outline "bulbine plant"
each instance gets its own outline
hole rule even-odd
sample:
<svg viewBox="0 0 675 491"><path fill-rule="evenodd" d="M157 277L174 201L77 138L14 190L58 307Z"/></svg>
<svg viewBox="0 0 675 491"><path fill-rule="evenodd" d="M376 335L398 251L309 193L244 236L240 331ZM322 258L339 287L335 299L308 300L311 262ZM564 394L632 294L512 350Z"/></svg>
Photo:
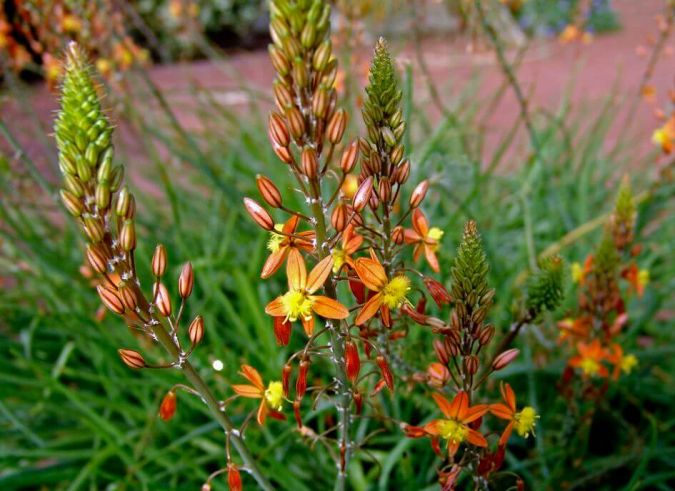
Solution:
<svg viewBox="0 0 675 491"><path fill-rule="evenodd" d="M260 426L270 418L284 420L292 413L294 423L301 433L322 442L336 462L335 489L346 489L350 462L359 451L367 452L368 437L358 437L352 426L357 418L374 419L410 438L428 438L443 461L437 472L443 489L454 489L459 479L469 476L479 490L497 478L512 431L523 437L533 435L538 416L535 408L518 406L512 386L502 382L499 397L492 394L491 376L511 363L520 352L510 345L523 327L534 324L544 311L556 309L562 298L562 260L554 256L532 273L518 317L501 337L487 318L496 292L487 283L488 265L476 223L468 220L452 269L450 287L423 272L422 258L436 274L443 269L436 255L444 232L430 224L421 208L429 189L427 180L408 187L412 166L402 142L406 128L395 67L383 39L375 47L362 114L367 136L344 142L348 114L339 107L335 85L338 64L330 46L330 6L322 0L272 0L270 57L277 73L273 88L276 107L269 116L269 136L276 154L289 173L296 189L288 191L262 174L256 178L263 204L245 197L244 207L255 223L269 233L269 255L262 267L261 279L284 274L288 287L265 305L278 345L287 346L295 329L305 340L303 348L293 352L281 368L278 380L264 381L254 366L241 365L240 375L249 382L232 385L234 396L259 400L252 409ZM82 226L88 262L101 278L97 290L104 305L137 331L163 347L170 363L153 365L146 354L128 347L119 350L122 361L132 369L180 368L190 384L171 388L158 409L163 420L170 420L176 408L177 389L199 396L226 433L227 463L204 484L205 491L214 477L227 472L230 489L242 489L241 469L249 473L261 489L274 489L273 479L260 468L243 439L249 424L236 427L227 413L236 398L218 398L189 362L206 329L199 315L183 327L184 304L192 293L194 274L189 262L178 277L178 303L173 300L165 284L167 252L159 245L152 259L153 286L146 294L136 274L135 200L123 181L123 168L113 163L112 128L101 107L101 92L83 53L75 44L67 49L60 111L55 126L63 184L61 196L67 210ZM406 395L418 389L434 400L443 416L423 415L414 424L396 420L376 399L400 389ZM438 361L424 367L404 349L408 333L415 328L436 336L428 348ZM334 408L337 417L325 416L320 429L306 414L318 405ZM441 308L452 305L446 320L427 314L427 298ZM289 207L289 192L302 195L302 208ZM398 380L405 380L407 388L399 389ZM323 381L328 366L333 373Z"/></svg>

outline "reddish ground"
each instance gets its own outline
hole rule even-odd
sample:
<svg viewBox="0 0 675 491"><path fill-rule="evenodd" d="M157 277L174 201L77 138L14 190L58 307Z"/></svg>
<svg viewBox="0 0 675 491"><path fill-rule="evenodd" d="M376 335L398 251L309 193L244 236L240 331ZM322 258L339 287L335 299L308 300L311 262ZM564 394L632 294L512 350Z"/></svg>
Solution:
<svg viewBox="0 0 675 491"><path fill-rule="evenodd" d="M532 110L541 107L555 112L568 85L573 82L571 97L574 104L600 102L614 87L628 99L637 93L647 62L646 57L637 55L638 47L642 46L649 52L649 42L658 36L655 18L664 8L665 0L615 0L614 4L619 11L623 27L619 32L600 36L588 45L578 43L563 45L554 40L539 42L528 51L516 74L524 90L529 95ZM178 111L179 118L186 127L196 129L201 125L198 116L190 108L193 87L197 85L212 90L216 100L229 106L247 108L248 89L269 94L273 73L266 51L231 55L221 63L208 61L155 67L150 70L150 75ZM466 42L435 39L426 40L423 46L426 62L444 100L451 104L453 94L457 94L477 73L482 81L479 96L488 98L502 83L503 77L492 53L470 54L466 52ZM488 147L511 126L519 111L511 90L488 120ZM658 103L665 104L667 90L675 88L675 66L670 38L665 54L656 66L650 82L656 89ZM656 124L651 106L641 103L630 117L637 130L635 145L646 150L650 145L649 137ZM56 101L43 87L33 87L28 92L26 102L35 108L40 119L48 125ZM426 98L427 91L416 65L414 51L410 46L394 43L400 62L412 62L416 79L416 97ZM3 108L3 119L18 133L30 123L17 112L17 101L8 101ZM44 146L33 138L21 138L31 155L43 154ZM270 107L269 101L265 100L262 107ZM370 54L363 52L364 60Z"/></svg>

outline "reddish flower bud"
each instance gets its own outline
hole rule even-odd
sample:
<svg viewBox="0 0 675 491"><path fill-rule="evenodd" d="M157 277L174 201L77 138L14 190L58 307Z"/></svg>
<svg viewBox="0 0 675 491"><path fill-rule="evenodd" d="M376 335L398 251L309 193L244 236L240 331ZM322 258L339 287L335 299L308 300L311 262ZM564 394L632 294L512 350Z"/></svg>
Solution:
<svg viewBox="0 0 675 491"><path fill-rule="evenodd" d="M243 488L240 473L236 465L232 463L229 463L227 469L228 486L230 491L242 491Z"/></svg>
<svg viewBox="0 0 675 491"><path fill-rule="evenodd" d="M110 310L117 314L123 314L125 309L122 301L117 294L117 293L110 290L101 285L97 286L97 291L101 300L106 307Z"/></svg>
<svg viewBox="0 0 675 491"><path fill-rule="evenodd" d="M365 288L363 284L360 280L349 278L349 285L350 289L356 300L360 304L365 302Z"/></svg>
<svg viewBox="0 0 675 491"><path fill-rule="evenodd" d="M297 140L301 139L305 131L305 120L302 114L297 107L289 107L286 112L286 117L289 125L290 131L294 138ZM287 146L286 144L281 146Z"/></svg>
<svg viewBox="0 0 675 491"><path fill-rule="evenodd" d="M495 332L495 328L491 325L487 325L479 332L478 336L478 340L481 347L486 345L490 342L493 337Z"/></svg>
<svg viewBox="0 0 675 491"><path fill-rule="evenodd" d="M294 400L293 405L294 414L297 424L299 428L302 428L303 424L302 425L302 420L300 412L300 401L301 400L298 399Z"/></svg>
<svg viewBox="0 0 675 491"><path fill-rule="evenodd" d="M181 298L185 299L189 297L192 292L194 284L194 278L193 269L191 263L187 262L183 267L180 274L178 282L178 291Z"/></svg>
<svg viewBox="0 0 675 491"><path fill-rule="evenodd" d="M197 315L190 324L188 328L188 336L192 346L195 346L200 343L203 337L204 331L204 321L201 315Z"/></svg>
<svg viewBox="0 0 675 491"><path fill-rule="evenodd" d="M358 391L354 391L353 395L353 399L355 404L356 414L359 415L362 413L363 403L363 399L362 394Z"/></svg>
<svg viewBox="0 0 675 491"><path fill-rule="evenodd" d="M404 243L404 235L405 237L404 228L401 226L397 226L392 230L391 237L392 239L395 244L400 245Z"/></svg>
<svg viewBox="0 0 675 491"><path fill-rule="evenodd" d="M393 180L400 185L404 184L408 180L410 173L411 165L409 160L405 160L404 162L397 166L393 176Z"/></svg>
<svg viewBox="0 0 675 491"><path fill-rule="evenodd" d="M161 244L156 246L152 259L152 270L153 274L157 277L163 276L166 270L167 262L166 248Z"/></svg>
<svg viewBox="0 0 675 491"><path fill-rule="evenodd" d="M342 154L340 162L340 166L343 172L347 175L353 169L358 159L359 155L359 146L358 141L353 141L350 145L346 147Z"/></svg>
<svg viewBox="0 0 675 491"><path fill-rule="evenodd" d="M390 160L393 165L396 166L400 163L404 155L404 149L403 145L399 145L401 144L395 146L392 150L390 154ZM396 170L395 168L394 172L395 174Z"/></svg>
<svg viewBox="0 0 675 491"><path fill-rule="evenodd" d="M274 333L277 344L281 346L287 346L290 340L291 330L291 323L282 317L274 317Z"/></svg>
<svg viewBox="0 0 675 491"><path fill-rule="evenodd" d="M477 356L473 355L468 355L463 358L463 364L465 372L471 375L477 373L479 366L479 360Z"/></svg>
<svg viewBox="0 0 675 491"><path fill-rule="evenodd" d="M410 425L406 423L401 423L401 428L405 434L409 438L422 438L428 436L428 434L424 428L422 427Z"/></svg>
<svg viewBox="0 0 675 491"><path fill-rule="evenodd" d="M443 365L447 365L449 361L449 355L445 345L440 339L434 339L433 343L433 347L435 352L438 359Z"/></svg>
<svg viewBox="0 0 675 491"><path fill-rule="evenodd" d="M103 274L107 272L107 266L108 262L104 254L99 247L89 244L87 247L86 252L87 258L89 263L94 270L100 274Z"/></svg>
<svg viewBox="0 0 675 491"><path fill-rule="evenodd" d="M146 365L145 361L142 355L138 352L134 350L126 349L119 349L118 353L123 362L129 367L133 369L140 369L145 367Z"/></svg>
<svg viewBox="0 0 675 491"><path fill-rule="evenodd" d="M390 201L392 192L391 185L389 180L386 176L381 178L379 182L378 189L379 200L385 203L387 203Z"/></svg>
<svg viewBox="0 0 675 491"><path fill-rule="evenodd" d="M394 380L389 366L386 360L381 354L376 357L376 362L381 372L383 378L386 384L390 391L393 391L394 387Z"/></svg>
<svg viewBox="0 0 675 491"><path fill-rule="evenodd" d="M349 219L347 206L343 203L339 203L334 209L331 215L331 223L334 229L338 232L342 232L346 227Z"/></svg>
<svg viewBox="0 0 675 491"><path fill-rule="evenodd" d="M354 210L358 212L362 211L368 203L370 199L372 193L373 185L373 177L369 175L360 185L354 197L352 205Z"/></svg>
<svg viewBox="0 0 675 491"><path fill-rule="evenodd" d="M374 396L384 389L384 387L387 386L386 382L384 379L380 379L376 384L370 394L372 398L372 396Z"/></svg>
<svg viewBox="0 0 675 491"><path fill-rule="evenodd" d="M248 213L255 222L262 228L268 231L274 230L274 222L270 214L255 201L249 198L244 198L244 204L246 209Z"/></svg>
<svg viewBox="0 0 675 491"><path fill-rule="evenodd" d="M284 396L288 397L289 393L290 383L290 378L292 371L292 366L288 363L283 366L282 372L282 376L281 378Z"/></svg>
<svg viewBox="0 0 675 491"><path fill-rule="evenodd" d="M333 144L339 143L342 138L346 128L347 116L347 112L343 109L339 109L334 113L327 126L326 131L326 135L329 141Z"/></svg>
<svg viewBox="0 0 675 491"><path fill-rule="evenodd" d="M425 320L426 325L432 327L432 329L441 331L445 331L448 327L446 323L442 320L438 318L429 316L430 317L426 317L426 322Z"/></svg>
<svg viewBox="0 0 675 491"><path fill-rule="evenodd" d="M401 307L400 311L411 318L415 322L421 325L427 325L427 321L428 317L414 309L407 304L405 304Z"/></svg>
<svg viewBox="0 0 675 491"><path fill-rule="evenodd" d="M161 402L159 410L159 414L160 418L164 421L168 421L174 417L176 411L177 401L176 393L171 389L164 397Z"/></svg>
<svg viewBox="0 0 675 491"><path fill-rule="evenodd" d="M273 144L283 147L288 147L290 143L290 136L284 120L282 116L272 111L269 118L269 122L268 126L269 130L269 135Z"/></svg>
<svg viewBox="0 0 675 491"><path fill-rule="evenodd" d="M425 197L428 190L428 182L425 180L418 184L411 195L409 202L411 208L417 208L421 204Z"/></svg>
<svg viewBox="0 0 675 491"><path fill-rule="evenodd" d="M451 376L449 371L447 367L440 363L436 362L432 362L427 369L427 374L429 385L435 388L440 388L446 385Z"/></svg>
<svg viewBox="0 0 675 491"><path fill-rule="evenodd" d="M293 104L291 93L284 83L278 80L273 83L274 96L277 107L280 111L284 112L287 107Z"/></svg>
<svg viewBox="0 0 675 491"><path fill-rule="evenodd" d="M282 197L280 192L274 183L268 178L261 175L256 175L256 184L262 198L268 205L274 208L278 208L282 206Z"/></svg>
<svg viewBox="0 0 675 491"><path fill-rule="evenodd" d="M119 242L122 248L126 251L130 251L136 249L136 238L134 221L128 219L123 222L123 224L119 234Z"/></svg>
<svg viewBox="0 0 675 491"><path fill-rule="evenodd" d="M291 152L289 148L276 145L273 145L273 149L275 153L281 161L287 164L291 164L293 161L293 157Z"/></svg>
<svg viewBox="0 0 675 491"><path fill-rule="evenodd" d="M504 368L508 365L517 357L519 353L519 349L513 348L503 352L496 357L492 364L492 368L496 371Z"/></svg>
<svg viewBox="0 0 675 491"><path fill-rule="evenodd" d="M310 364L309 360L302 360L300 363L298 377L296 381L296 399L301 400L304 396L306 392L307 384L307 375Z"/></svg>
<svg viewBox="0 0 675 491"><path fill-rule="evenodd" d="M438 281L430 277L425 276L423 281L428 291L438 306L441 307L445 304L449 304L452 299L450 295L444 286Z"/></svg>
<svg viewBox="0 0 675 491"><path fill-rule="evenodd" d="M171 301L169 293L166 287L163 283L157 282L155 290L155 303L159 313L165 317L171 316L172 308Z"/></svg>
<svg viewBox="0 0 675 491"><path fill-rule="evenodd" d="M303 173L310 179L316 178L318 171L318 160L316 152L313 148L309 147L305 147L302 152L301 157L301 164Z"/></svg>
<svg viewBox="0 0 675 491"><path fill-rule="evenodd" d="M360 361L358 349L356 345L353 341L350 340L345 343L345 349L344 353L345 359L345 371L348 379L353 383L357 380L360 370Z"/></svg>
<svg viewBox="0 0 675 491"><path fill-rule="evenodd" d="M135 311L138 304L136 294L134 290L129 285L124 283L120 283L118 290L119 295L126 309L130 311Z"/></svg>

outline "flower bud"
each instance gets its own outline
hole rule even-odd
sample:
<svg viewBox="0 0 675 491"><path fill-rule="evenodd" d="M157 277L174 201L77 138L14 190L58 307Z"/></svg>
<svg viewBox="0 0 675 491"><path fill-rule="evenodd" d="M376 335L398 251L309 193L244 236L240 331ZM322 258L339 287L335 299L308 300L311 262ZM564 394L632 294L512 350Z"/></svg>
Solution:
<svg viewBox="0 0 675 491"><path fill-rule="evenodd" d="M166 393L166 394L162 400L160 406L159 410L159 414L160 418L164 421L168 421L174 417L176 410L177 400L175 391L171 390Z"/></svg>
<svg viewBox="0 0 675 491"><path fill-rule="evenodd" d="M229 491L242 491L243 488L240 473L237 466L233 463L229 463L227 467L227 476Z"/></svg>
<svg viewBox="0 0 675 491"><path fill-rule="evenodd" d="M396 166L400 163L404 155L404 147L401 145L396 145L392 150L390 154L390 160L393 165ZM398 167L396 167L397 171Z"/></svg>
<svg viewBox="0 0 675 491"><path fill-rule="evenodd" d="M274 333L277 344L281 346L287 346L290 340L291 332L292 327L290 322L286 320L282 317L274 317Z"/></svg>
<svg viewBox="0 0 675 491"><path fill-rule="evenodd" d="M171 315L172 309L171 301L169 293L164 284L160 282L156 283L155 301L157 308L161 315L167 317Z"/></svg>
<svg viewBox="0 0 675 491"><path fill-rule="evenodd" d="M299 367L298 377L296 381L296 400L301 400L304 396L306 392L307 384L307 374L309 369L310 363L308 360L301 360Z"/></svg>
<svg viewBox="0 0 675 491"><path fill-rule="evenodd" d="M129 210L131 203L130 204L132 195L126 186L121 189L117 197L115 208L115 212L117 216L124 217L126 216Z"/></svg>
<svg viewBox="0 0 675 491"><path fill-rule="evenodd" d="M394 382L392 373L386 360L381 354L376 357L376 362L381 372L383 379L390 391L393 391L394 387Z"/></svg>
<svg viewBox="0 0 675 491"><path fill-rule="evenodd" d="M342 138L346 128L347 115L345 109L338 109L335 113L330 120L327 126L326 131L326 135L329 141L334 145L340 142Z"/></svg>
<svg viewBox="0 0 675 491"><path fill-rule="evenodd" d="M99 247L89 244L87 246L86 253L88 261L91 266L97 273L102 274L106 273L108 269L107 267L108 263L106 258Z"/></svg>
<svg viewBox="0 0 675 491"><path fill-rule="evenodd" d="M96 206L100 211L106 209L110 204L111 194L109 184L101 183L96 186L95 195L95 200Z"/></svg>
<svg viewBox="0 0 675 491"><path fill-rule="evenodd" d="M296 422L299 428L302 428L303 424L302 425L302 420L300 412L300 400L296 398L293 403L294 417L295 415Z"/></svg>
<svg viewBox="0 0 675 491"><path fill-rule="evenodd" d="M373 177L369 175L360 185L353 199L352 205L354 210L358 212L362 211L368 203L370 199L372 193L373 185Z"/></svg>
<svg viewBox="0 0 675 491"><path fill-rule="evenodd" d="M290 143L290 136L289 134L282 116L277 113L272 112L269 117L268 127L269 131L269 135L273 144L284 147L288 147Z"/></svg>
<svg viewBox="0 0 675 491"><path fill-rule="evenodd" d="M355 404L356 414L359 415L361 414L363 405L363 398L361 393L357 391L354 391L353 396L353 400Z"/></svg>
<svg viewBox="0 0 675 491"><path fill-rule="evenodd" d="M417 208L421 204L425 197L428 189L428 181L424 180L418 184L411 195L409 203L411 208Z"/></svg>
<svg viewBox="0 0 675 491"><path fill-rule="evenodd" d="M512 362L519 354L519 349L513 348L505 351L498 355L492 363L492 367L494 371L500 370L504 368Z"/></svg>
<svg viewBox="0 0 675 491"><path fill-rule="evenodd" d="M334 229L338 232L342 232L346 228L348 220L348 210L346 205L340 202L334 209L331 215L331 223Z"/></svg>
<svg viewBox="0 0 675 491"><path fill-rule="evenodd" d="M409 160L405 160L402 164L398 165L395 170L393 180L400 185L404 184L408 179L410 175L410 171L411 167Z"/></svg>
<svg viewBox="0 0 675 491"><path fill-rule="evenodd" d="M123 362L129 367L133 369L140 369L145 367L146 365L145 361L142 355L138 352L133 350L127 349L119 349L118 353Z"/></svg>
<svg viewBox="0 0 675 491"><path fill-rule="evenodd" d="M328 109L329 101L329 95L328 91L324 88L319 88L315 93L312 102L312 111L315 116L320 119L324 118Z"/></svg>
<svg viewBox="0 0 675 491"><path fill-rule="evenodd" d="M281 378L284 396L288 398L289 392L290 382L290 378L292 371L292 366L287 362L282 369L282 376Z"/></svg>
<svg viewBox="0 0 675 491"><path fill-rule="evenodd" d="M290 64L287 58L282 51L277 47L271 44L268 49L271 60L274 68L280 75L284 76L289 73L290 68Z"/></svg>
<svg viewBox="0 0 675 491"><path fill-rule="evenodd" d="M97 291L102 302L108 309L115 313L120 315L124 313L124 305L122 301L118 296L117 293L110 290L101 285L97 286Z"/></svg>
<svg viewBox="0 0 675 491"><path fill-rule="evenodd" d="M449 371L447 367L440 363L436 362L432 362L428 367L426 372L428 383L433 387L439 389L446 385L451 376Z"/></svg>
<svg viewBox="0 0 675 491"><path fill-rule="evenodd" d="M178 282L178 291L181 298L185 299L189 297L192 292L194 284L194 278L193 269L191 263L187 262L183 267L180 274Z"/></svg>
<svg viewBox="0 0 675 491"><path fill-rule="evenodd" d="M159 277L163 276L166 270L167 262L166 248L160 244L156 246L152 259L152 271L154 276Z"/></svg>
<svg viewBox="0 0 675 491"><path fill-rule="evenodd" d="M357 345L352 341L350 340L345 343L345 349L344 353L345 359L345 371L348 379L353 383L355 383L358 377L360 370L360 360Z"/></svg>
<svg viewBox="0 0 675 491"><path fill-rule="evenodd" d="M474 375L478 370L479 364L479 360L477 356L473 355L468 355L463 358L463 362L464 370L467 374Z"/></svg>
<svg viewBox="0 0 675 491"><path fill-rule="evenodd" d="M84 230L87 236L91 242L96 243L100 242L103 238L105 233L102 222L98 219L93 217L84 217Z"/></svg>
<svg viewBox="0 0 675 491"><path fill-rule="evenodd" d="M199 344L203 338L204 330L204 321L202 315L197 315L190 324L188 328L188 337L193 347Z"/></svg>
<svg viewBox="0 0 675 491"><path fill-rule="evenodd" d="M318 171L318 160L316 152L313 148L309 147L305 147L302 152L301 157L301 164L303 172L309 179L315 179L317 175Z"/></svg>
<svg viewBox="0 0 675 491"><path fill-rule="evenodd" d="M268 231L274 230L274 222L270 214L255 201L247 197L243 199L246 210L253 220L262 228Z"/></svg>
<svg viewBox="0 0 675 491"><path fill-rule="evenodd" d="M440 309L444 304L449 304L452 299L450 295L444 286L438 281L430 277L425 276L423 281L428 291Z"/></svg>
<svg viewBox="0 0 675 491"><path fill-rule="evenodd" d="M395 244L400 245L404 243L404 235L405 237L404 228L401 226L396 226L392 231L391 236L392 240Z"/></svg>
<svg viewBox="0 0 675 491"><path fill-rule="evenodd" d="M330 58L331 54L331 43L329 39L325 39L319 46L314 53L312 61L313 69L320 73L326 66Z"/></svg>
<svg viewBox="0 0 675 491"><path fill-rule="evenodd" d="M449 361L449 355L446 348L445 344L439 339L434 339L433 343L433 347L435 352L438 359L443 365L447 365Z"/></svg>
<svg viewBox="0 0 675 491"><path fill-rule="evenodd" d="M280 192L274 183L268 178L261 175L256 175L256 184L262 198L268 205L274 208L280 208L282 204L282 197Z"/></svg>
<svg viewBox="0 0 675 491"><path fill-rule="evenodd" d="M392 147L397 144L396 138L393 132L390 128L384 126L381 130L382 137L387 146Z"/></svg>
<svg viewBox="0 0 675 491"><path fill-rule="evenodd" d="M340 166L344 174L349 174L355 165L358 159L359 155L359 146L358 141L354 140L350 145L348 145L345 149L342 154L340 162Z"/></svg>
<svg viewBox="0 0 675 491"><path fill-rule="evenodd" d="M119 241L122 248L126 251L130 251L136 248L136 238L134 220L125 220L122 226L119 236Z"/></svg>
<svg viewBox="0 0 675 491"><path fill-rule="evenodd" d="M478 341L481 347L486 345L490 342L494 335L495 331L495 327L491 325L487 325L481 329L478 335Z"/></svg>
<svg viewBox="0 0 675 491"><path fill-rule="evenodd" d="M391 185L389 179L385 176L380 178L378 189L379 199L384 203L388 203L391 198L391 192L392 194Z"/></svg>
<svg viewBox="0 0 675 491"><path fill-rule="evenodd" d="M277 105L277 109L284 113L287 107L292 105L293 103L292 95L287 86L282 82L276 79L273 85L275 101ZM284 127L285 130L285 124Z"/></svg>
<svg viewBox="0 0 675 491"><path fill-rule="evenodd" d="M426 324L434 329L445 331L446 328L447 330L447 324L442 320L438 318L434 317L427 317L426 320Z"/></svg>
<svg viewBox="0 0 675 491"><path fill-rule="evenodd" d="M81 200L74 195L68 191L61 189L60 194L61 198L64 205L68 211L72 216L77 217L81 216L84 210L84 206Z"/></svg>
<svg viewBox="0 0 675 491"><path fill-rule="evenodd" d="M121 299L126 309L130 311L135 311L137 307L138 303L136 292L128 284L121 282L118 288L118 292Z"/></svg>
<svg viewBox="0 0 675 491"><path fill-rule="evenodd" d="M305 131L305 121L303 116L297 107L289 107L286 112L286 116L289 126L290 131L293 136L296 140L300 140L303 136Z"/></svg>
<svg viewBox="0 0 675 491"><path fill-rule="evenodd" d="M273 145L273 149L278 158L283 162L290 165L293 161L293 156L289 148L277 145Z"/></svg>

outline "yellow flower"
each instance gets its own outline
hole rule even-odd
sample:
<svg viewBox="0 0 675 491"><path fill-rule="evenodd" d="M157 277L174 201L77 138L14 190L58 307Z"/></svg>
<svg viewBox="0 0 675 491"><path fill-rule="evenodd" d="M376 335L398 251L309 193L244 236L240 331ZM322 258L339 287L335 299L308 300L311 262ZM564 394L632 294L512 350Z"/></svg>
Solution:
<svg viewBox="0 0 675 491"><path fill-rule="evenodd" d="M633 369L638 365L638 360L636 356L632 354L628 354L630 355L623 356L620 363L620 367L622 372L626 374L630 374Z"/></svg>
<svg viewBox="0 0 675 491"><path fill-rule="evenodd" d="M580 263L578 262L574 262L571 266L571 274L573 282L576 283L580 282L584 275L582 267Z"/></svg>

